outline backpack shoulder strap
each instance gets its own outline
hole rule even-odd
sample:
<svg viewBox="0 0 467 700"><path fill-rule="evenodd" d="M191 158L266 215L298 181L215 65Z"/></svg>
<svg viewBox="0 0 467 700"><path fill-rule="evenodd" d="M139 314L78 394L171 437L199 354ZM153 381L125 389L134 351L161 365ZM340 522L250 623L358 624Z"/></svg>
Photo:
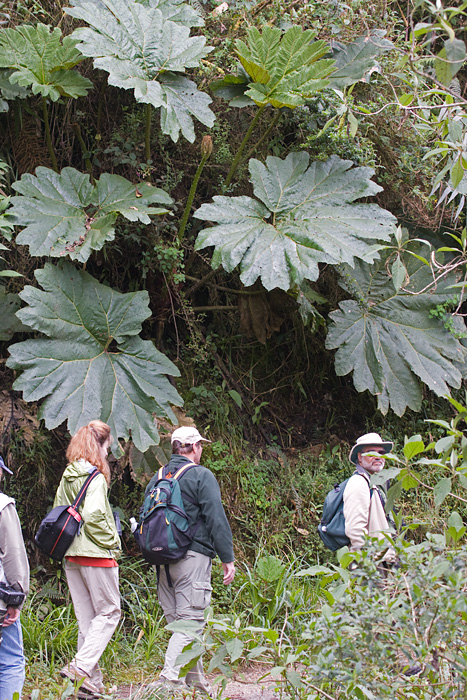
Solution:
<svg viewBox="0 0 467 700"><path fill-rule="evenodd" d="M358 474L364 478L368 486L370 493L370 499L372 498L375 487L379 495L379 490L376 486L372 487L370 480L365 477L362 473L356 470L355 470L354 474ZM381 499L381 494L380 497Z"/></svg>
<svg viewBox="0 0 467 700"><path fill-rule="evenodd" d="M78 509L84 499L87 489L91 481L100 473L95 466L94 469L89 475L86 479L84 483L73 502L72 507L76 510Z"/></svg>
<svg viewBox="0 0 467 700"><path fill-rule="evenodd" d="M200 466L197 464L192 462L187 464L186 464L179 468L175 474L174 473L173 479L177 480L181 478L190 468L197 466Z"/></svg>

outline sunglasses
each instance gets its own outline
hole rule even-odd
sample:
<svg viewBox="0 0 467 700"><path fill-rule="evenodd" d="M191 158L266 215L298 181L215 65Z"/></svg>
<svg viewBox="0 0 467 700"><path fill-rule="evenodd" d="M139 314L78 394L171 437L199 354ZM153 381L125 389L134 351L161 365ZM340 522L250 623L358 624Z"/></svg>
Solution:
<svg viewBox="0 0 467 700"><path fill-rule="evenodd" d="M365 457L367 456L376 457L376 455L382 455L386 454L384 451L372 450L371 451L363 452L360 454Z"/></svg>

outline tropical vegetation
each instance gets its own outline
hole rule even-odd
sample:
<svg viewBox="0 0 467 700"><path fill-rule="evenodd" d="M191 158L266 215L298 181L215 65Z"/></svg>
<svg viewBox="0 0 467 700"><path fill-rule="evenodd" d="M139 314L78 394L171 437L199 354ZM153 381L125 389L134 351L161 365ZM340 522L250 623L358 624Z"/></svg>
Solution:
<svg viewBox="0 0 467 700"><path fill-rule="evenodd" d="M204 459L220 480L243 572L231 593L217 581L207 635L186 652L188 664L207 648L210 668L225 677L246 661L272 669L286 695L299 698L389 697L448 698L465 695L465 596L463 588L467 450L463 388L467 374L465 310L467 157L465 2L369 0L291 2L236 0L228 3L170 0L5 1L0 11L0 451L16 472L6 487L16 498L28 543L51 500L63 463L67 436L94 417L108 422L114 435L112 500L126 525L140 504L142 486L167 457L170 426L194 421L214 440ZM342 551L337 564L315 535L324 494L348 474L347 443L371 428L394 438L396 446L383 477L392 479L387 508L397 507L399 567L382 584L375 566L378 546L371 542L355 574L348 572L349 555ZM24 619L34 697L71 693L52 678L76 641L76 629L61 572L30 547L35 582ZM157 608L153 574L140 563L127 527L122 575L125 616L103 663L119 682L139 684L152 674L165 632ZM423 675L410 678L400 674L400 657L423 664Z"/></svg>

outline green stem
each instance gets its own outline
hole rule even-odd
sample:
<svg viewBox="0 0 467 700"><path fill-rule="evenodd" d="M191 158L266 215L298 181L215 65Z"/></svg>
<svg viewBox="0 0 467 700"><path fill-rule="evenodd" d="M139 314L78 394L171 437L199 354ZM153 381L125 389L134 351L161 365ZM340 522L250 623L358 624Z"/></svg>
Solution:
<svg viewBox="0 0 467 700"><path fill-rule="evenodd" d="M177 239L180 248L182 242L191 209L198 184L202 171L206 162L210 155L203 155L199 164L190 188L188 197L178 232Z"/></svg>
<svg viewBox="0 0 467 700"><path fill-rule="evenodd" d="M98 104L97 110L96 125L96 133L99 137L101 135L102 117L103 107L104 101L105 91L107 87L107 78L105 77L102 81L100 86Z"/></svg>
<svg viewBox="0 0 467 700"><path fill-rule="evenodd" d="M58 173L58 165L55 153L53 148L50 130L47 107L47 103L45 97L42 97L42 104L44 124L46 140L52 164L53 169Z"/></svg>
<svg viewBox="0 0 467 700"><path fill-rule="evenodd" d="M276 114L271 122L269 126L259 140L254 144L245 157L245 160L248 161L266 139L275 127L282 116L280 111L278 110Z"/></svg>
<svg viewBox="0 0 467 700"><path fill-rule="evenodd" d="M226 305L217 305L213 306L206 306L192 307L192 311L196 312L220 311L231 310L238 310L238 306Z"/></svg>
<svg viewBox="0 0 467 700"><path fill-rule="evenodd" d="M145 153L147 163L151 157L151 148L150 144L151 134L151 118L152 114L151 109L151 104L146 104L145 119Z"/></svg>
<svg viewBox="0 0 467 700"><path fill-rule="evenodd" d="M237 169L241 159L244 150L252 134L252 133L258 122L260 117L265 109L266 105L260 107L252 121L249 128L246 133L234 159L232 163L223 186L222 191L225 192L229 185Z"/></svg>
<svg viewBox="0 0 467 700"><path fill-rule="evenodd" d="M91 183L94 184L94 181L92 169L92 163L88 154L86 157L88 150L84 141L79 123L73 123L72 127L75 134L79 143L83 153L87 170L90 176Z"/></svg>
<svg viewBox="0 0 467 700"><path fill-rule="evenodd" d="M215 288L221 291L225 291L225 292L238 295L251 296L257 296L266 294L264 290L253 290L255 291L239 290L230 288L215 284ZM201 283L203 281L189 275L185 274L185 280L192 281L197 283ZM186 296L191 292L191 288L186 292Z"/></svg>

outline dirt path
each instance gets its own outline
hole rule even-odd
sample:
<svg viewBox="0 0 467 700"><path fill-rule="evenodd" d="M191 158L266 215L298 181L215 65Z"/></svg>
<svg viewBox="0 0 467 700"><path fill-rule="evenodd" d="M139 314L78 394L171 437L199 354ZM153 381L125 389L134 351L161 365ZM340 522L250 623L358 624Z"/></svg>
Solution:
<svg viewBox="0 0 467 700"><path fill-rule="evenodd" d="M274 690L276 686L276 681L267 674L267 670L263 667L257 667L253 668L248 668L236 673L232 679L228 682L221 698L228 700L278 700L279 696L278 692ZM127 700L138 695L141 689L137 684L130 686L120 686L113 696L117 700ZM212 683L216 676L210 676L209 679ZM183 697L177 693L177 698ZM191 698L191 694L187 697Z"/></svg>
<svg viewBox="0 0 467 700"><path fill-rule="evenodd" d="M268 671L263 668L255 668L251 669L247 669L242 673L237 673L232 680L228 682L222 697L234 700L277 700L279 696L274 690L277 682L268 675L263 678Z"/></svg>

